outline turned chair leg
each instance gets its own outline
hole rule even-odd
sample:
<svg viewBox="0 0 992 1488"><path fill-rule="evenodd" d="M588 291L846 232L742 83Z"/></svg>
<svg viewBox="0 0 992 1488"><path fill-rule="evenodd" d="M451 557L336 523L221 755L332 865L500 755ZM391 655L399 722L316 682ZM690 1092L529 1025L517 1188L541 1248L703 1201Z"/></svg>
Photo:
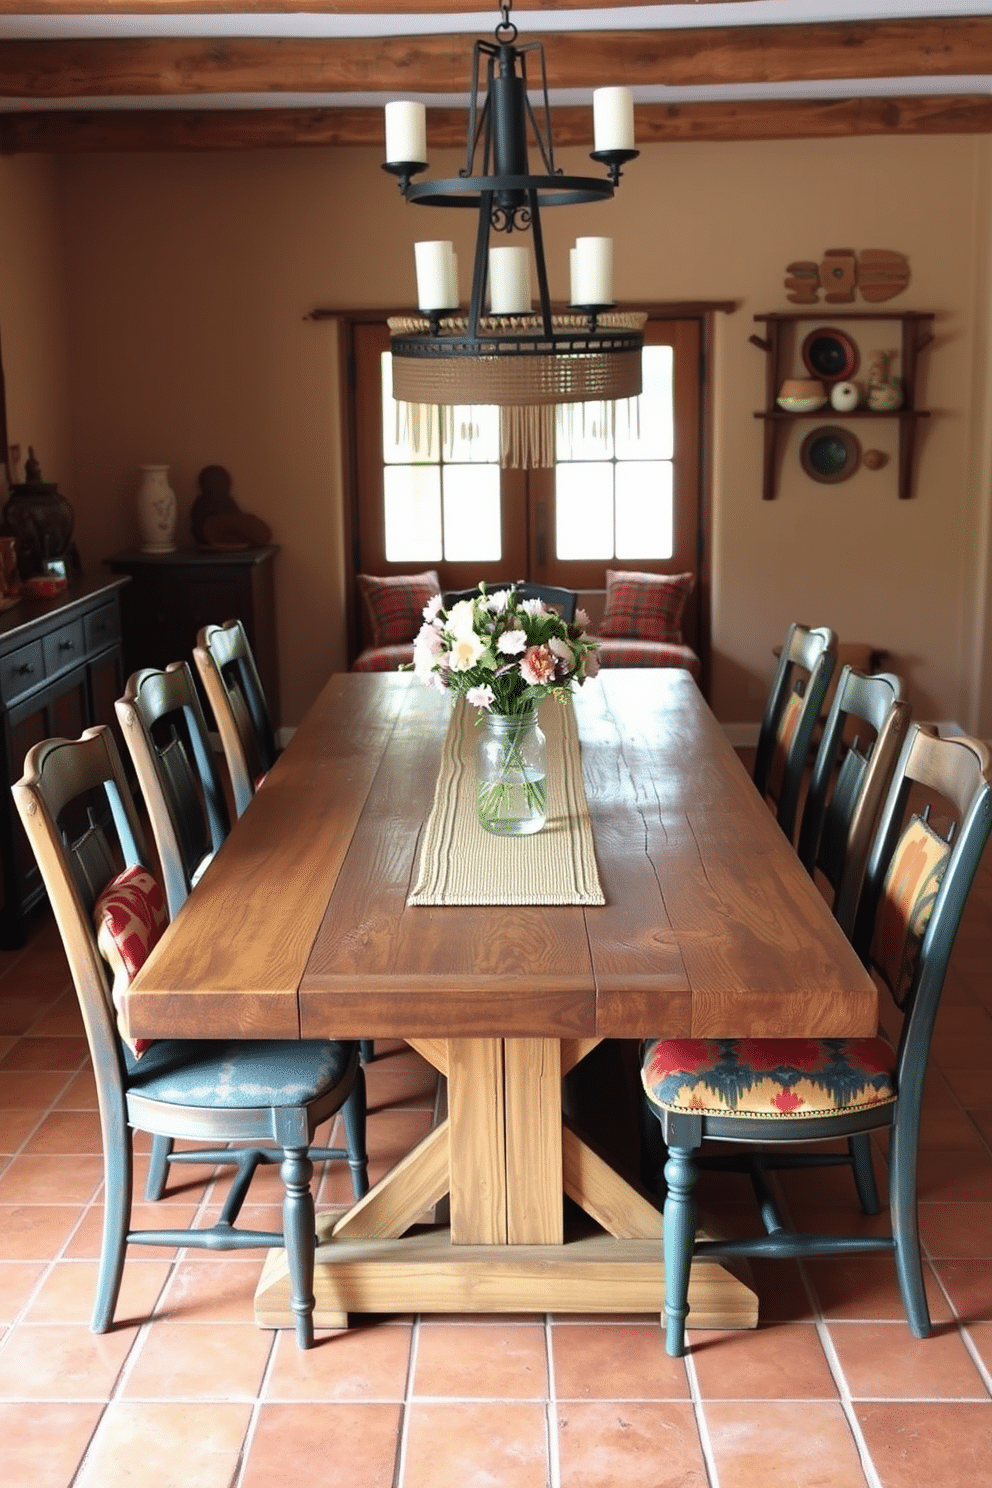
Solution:
<svg viewBox="0 0 992 1488"><path fill-rule="evenodd" d="M890 1141L890 1209L895 1250L895 1262L903 1303L911 1331L916 1338L931 1337L932 1327L926 1294L920 1249L916 1195L917 1140L915 1135L906 1136L897 1123L892 1129Z"/></svg>
<svg viewBox="0 0 992 1488"><path fill-rule="evenodd" d="M674 1358L685 1354L685 1320L689 1311L688 1292L696 1229L696 1206L694 1192L697 1169L691 1150L669 1145L667 1161L664 1168L667 1190L664 1206L664 1255L666 1278L666 1352Z"/></svg>
<svg viewBox="0 0 992 1488"><path fill-rule="evenodd" d="M353 1193L356 1200L368 1193L368 1162L366 1142L366 1126L367 1100L364 1070L359 1066L353 1088L341 1111L344 1126Z"/></svg>
<svg viewBox="0 0 992 1488"><path fill-rule="evenodd" d="M311 1349L314 1339L313 1315L315 1306L313 1283L316 1245L314 1201L311 1186L313 1167L306 1147L286 1148L280 1171L285 1190L283 1205L283 1231L291 1290L291 1304L296 1320L297 1343L301 1349Z"/></svg>

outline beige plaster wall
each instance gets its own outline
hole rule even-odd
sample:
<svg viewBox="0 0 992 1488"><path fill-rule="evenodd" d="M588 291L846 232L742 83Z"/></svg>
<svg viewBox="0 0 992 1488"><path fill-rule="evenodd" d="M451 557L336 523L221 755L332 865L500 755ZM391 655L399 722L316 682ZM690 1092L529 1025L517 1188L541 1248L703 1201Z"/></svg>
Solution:
<svg viewBox="0 0 992 1488"><path fill-rule="evenodd" d="M631 167L613 204L547 213L545 225L553 294L565 297L567 248L581 231L615 237L617 297L635 299L733 299L738 310L718 319L714 369L713 703L725 722L756 721L772 670L771 649L792 618L835 625L842 637L888 647L907 677L918 714L975 724L991 712L984 674L990 624L984 600L989 555L988 340L989 139L982 137L922 138L649 147ZM56 194L50 165L9 161L64 218L66 316L71 369L72 494L84 559L90 564L136 540L133 496L139 463L167 461L186 518L201 465L218 461L232 470L237 499L270 522L281 548L278 571L283 722L296 723L330 669L345 665L341 462L335 329L303 319L312 307L413 304L412 241L417 237L454 236L467 295L472 215L407 207L379 168L376 150L353 150L192 156L78 156L63 160ZM937 341L924 360L922 400L934 410L922 440L914 501L896 501L894 463L831 488L808 481L798 467L799 430L791 431L778 500L760 500L764 356L748 342L756 312L789 308L783 285L785 263L838 246L895 248L909 254L913 282L893 307L937 310ZM17 410L26 352L11 353L7 307L0 301L9 404ZM894 451L896 424L871 425L871 444ZM0 293L40 272L33 260L14 275L0 268ZM461 161L452 153L433 162L437 174L453 174ZM863 349L897 344L883 327L876 341L858 333ZM565 169L591 169L581 152L565 153Z"/></svg>

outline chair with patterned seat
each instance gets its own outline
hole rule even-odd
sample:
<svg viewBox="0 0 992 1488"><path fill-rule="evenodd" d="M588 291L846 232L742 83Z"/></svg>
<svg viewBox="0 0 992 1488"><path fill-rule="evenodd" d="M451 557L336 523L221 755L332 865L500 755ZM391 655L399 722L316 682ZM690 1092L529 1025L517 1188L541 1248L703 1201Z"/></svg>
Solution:
<svg viewBox="0 0 992 1488"><path fill-rule="evenodd" d="M195 664L218 729L230 776L236 814L240 817L246 809L260 780L275 763L277 752L269 710L248 639L241 621L233 618L220 625L209 625L200 629L194 651Z"/></svg>
<svg viewBox="0 0 992 1488"><path fill-rule="evenodd" d="M837 637L829 627L810 628L794 623L789 628L769 694L760 729L753 774L754 782L761 795L774 806L778 821L789 840L793 840L805 766L815 728L837 656Z"/></svg>
<svg viewBox="0 0 992 1488"><path fill-rule="evenodd" d="M151 872L139 821L111 731L103 726L87 730L79 740L51 739L32 747L13 795L58 924L83 1017L97 1090L104 1164L104 1222L92 1330L103 1333L112 1325L128 1244L221 1249L286 1246L298 1344L308 1348L313 1342L315 1223L312 1181L315 1130L341 1112L348 1147L319 1152L349 1161L356 1199L368 1191L364 1075L355 1041L206 1040L169 1038L153 1041L127 1039L124 1007L128 986L167 924L165 897ZM183 1140L201 1145L169 1153L168 1162L236 1166L231 1188L216 1223L202 1228L131 1229L134 1131L150 1134L155 1142ZM237 1228L235 1223L258 1165L279 1162L284 1185L282 1233Z"/></svg>
<svg viewBox="0 0 992 1488"><path fill-rule="evenodd" d="M967 897L992 824L992 752L973 739L940 739L934 730L913 725L904 743L871 851L853 941L867 963L887 985L903 1016L897 1048L882 1037L853 1039L681 1039L648 1041L643 1051L642 1080L650 1111L657 1117L667 1149L664 1221L667 1351L675 1357L684 1353L689 1275L693 1258L768 1257L786 1259L839 1254L892 1253L910 1330L922 1339L932 1332L919 1246L916 1173L923 1087L932 1033L948 962ZM768 1173L777 1167L795 1165L775 1154L780 1145L826 1142L888 1129L891 1235L796 1233L785 1227ZM739 1167L750 1173L766 1234L729 1240L696 1240L695 1178L699 1167ZM699 1157L701 1144L708 1139L746 1144L750 1150L735 1161ZM823 1165L850 1160L845 1154L823 1153ZM802 1152L795 1164L808 1166L811 1154Z"/></svg>

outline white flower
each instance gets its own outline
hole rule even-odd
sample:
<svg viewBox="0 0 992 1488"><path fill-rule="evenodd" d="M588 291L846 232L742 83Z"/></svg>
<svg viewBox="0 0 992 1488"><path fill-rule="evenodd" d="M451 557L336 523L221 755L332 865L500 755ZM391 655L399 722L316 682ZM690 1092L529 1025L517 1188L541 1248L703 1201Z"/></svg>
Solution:
<svg viewBox="0 0 992 1488"><path fill-rule="evenodd" d="M582 608L578 608L575 613L574 621L583 631L588 630L590 623L590 618L588 612Z"/></svg>
<svg viewBox="0 0 992 1488"><path fill-rule="evenodd" d="M435 616L444 604L444 594L432 594L430 598L424 606L424 620L433 620Z"/></svg>
<svg viewBox="0 0 992 1488"><path fill-rule="evenodd" d="M495 592L488 596L488 600L489 606L494 613L499 614L505 610L510 598L510 590L504 589Z"/></svg>
<svg viewBox="0 0 992 1488"><path fill-rule="evenodd" d="M457 637L474 635L474 605L472 600L462 600L453 605L447 613L447 617L444 628L450 636Z"/></svg>
<svg viewBox="0 0 992 1488"><path fill-rule="evenodd" d="M547 643L550 650L558 660L558 665L556 669L559 675L567 675L575 669L576 661L575 653L569 644L557 637L551 636Z"/></svg>
<svg viewBox="0 0 992 1488"><path fill-rule="evenodd" d="M535 598L522 601L519 606L519 610L523 613L536 617L545 613L545 605L539 598Z"/></svg>
<svg viewBox="0 0 992 1488"><path fill-rule="evenodd" d="M465 634L460 634L455 637L448 653L452 672L468 671L478 662L485 653L486 648L484 643L472 630Z"/></svg>
<svg viewBox="0 0 992 1488"><path fill-rule="evenodd" d="M527 641L526 632L522 629L505 630L499 637L496 643L496 650L506 655L519 655L527 649Z"/></svg>
<svg viewBox="0 0 992 1488"><path fill-rule="evenodd" d="M431 624L425 623L415 638L413 655L414 671L422 680L427 680L443 650L443 642L440 634Z"/></svg>
<svg viewBox="0 0 992 1488"><path fill-rule="evenodd" d="M466 696L468 703L480 710L488 710L494 700L494 692L488 684L484 684L467 689Z"/></svg>

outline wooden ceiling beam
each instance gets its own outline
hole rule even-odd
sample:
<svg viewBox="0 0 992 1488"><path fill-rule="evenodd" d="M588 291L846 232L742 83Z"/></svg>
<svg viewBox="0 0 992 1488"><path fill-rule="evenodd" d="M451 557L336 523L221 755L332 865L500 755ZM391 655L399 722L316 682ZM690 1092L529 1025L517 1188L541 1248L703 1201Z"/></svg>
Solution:
<svg viewBox="0 0 992 1488"><path fill-rule="evenodd" d="M346 146L368 146L382 151L384 140L382 113L377 109L331 109L303 110L183 110L61 111L0 114L0 153L176 152ZM719 142L850 137L854 136L992 132L992 97L982 95L637 106L636 130L640 143ZM431 110L428 137L429 148L465 148L466 110ZM570 107L553 111L555 145L592 146L589 109Z"/></svg>
<svg viewBox="0 0 992 1488"><path fill-rule="evenodd" d="M216 38L17 41L0 42L0 96L40 98L191 95L224 92L466 92L474 38L458 36L427 37L322 39ZM547 37L547 79L551 88L582 88L613 83L683 86L992 73L992 16L962 18L707 29L685 31L583 32Z"/></svg>

